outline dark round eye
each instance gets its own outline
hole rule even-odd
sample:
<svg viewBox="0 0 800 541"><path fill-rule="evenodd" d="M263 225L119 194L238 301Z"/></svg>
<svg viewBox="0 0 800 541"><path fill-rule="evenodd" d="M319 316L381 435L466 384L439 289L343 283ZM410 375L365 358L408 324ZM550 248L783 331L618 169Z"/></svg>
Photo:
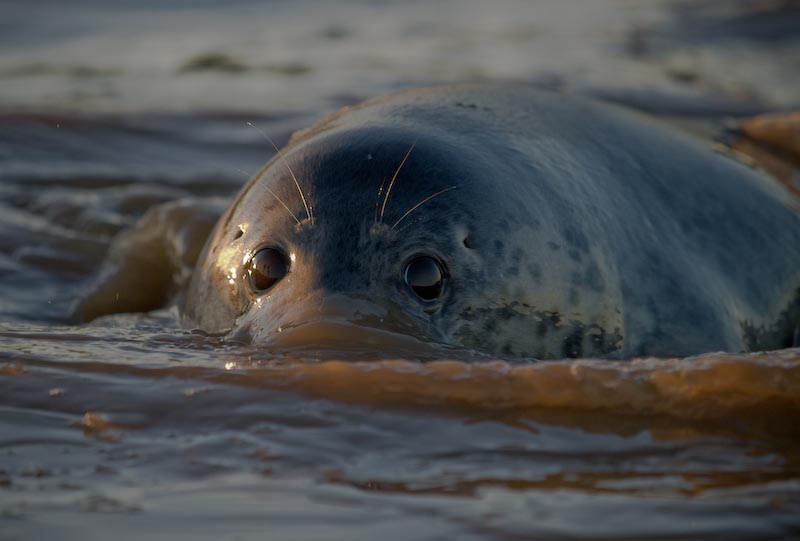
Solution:
<svg viewBox="0 0 800 541"><path fill-rule="evenodd" d="M252 289L257 292L264 292L270 288L287 274L289 266L287 259L281 251L273 248L263 248L254 254L248 265L247 272L249 283Z"/></svg>
<svg viewBox="0 0 800 541"><path fill-rule="evenodd" d="M440 263L434 257L428 256L418 256L408 263L405 270L405 281L418 297L424 300L434 300L442 295L444 283L444 272Z"/></svg>

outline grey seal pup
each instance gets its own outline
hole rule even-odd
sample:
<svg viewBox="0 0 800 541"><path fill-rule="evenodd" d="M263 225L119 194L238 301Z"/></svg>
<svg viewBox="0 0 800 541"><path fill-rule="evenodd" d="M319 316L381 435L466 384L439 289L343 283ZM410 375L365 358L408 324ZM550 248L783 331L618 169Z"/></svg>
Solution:
<svg viewBox="0 0 800 541"><path fill-rule="evenodd" d="M518 85L448 86L404 91L344 109L299 134L248 182L222 216L202 252L182 304L185 324L273 348L330 345L340 348L413 349L420 344L444 344L502 357L524 358L682 356L721 350L734 352L789 347L796 343L800 309L800 219L795 202L771 178L637 113L613 106Z"/></svg>

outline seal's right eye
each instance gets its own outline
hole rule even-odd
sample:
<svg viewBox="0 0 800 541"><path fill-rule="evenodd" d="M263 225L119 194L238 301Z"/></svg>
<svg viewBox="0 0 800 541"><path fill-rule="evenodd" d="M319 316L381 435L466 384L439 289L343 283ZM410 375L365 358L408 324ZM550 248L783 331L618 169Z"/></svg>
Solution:
<svg viewBox="0 0 800 541"><path fill-rule="evenodd" d="M445 274L441 264L433 257L425 255L421 255L410 261L406 266L404 276L406 283L419 298L425 301L431 301L439 298L442 294L444 286Z"/></svg>
<svg viewBox="0 0 800 541"><path fill-rule="evenodd" d="M250 260L246 272L251 289L256 292L263 293L272 287L287 274L289 267L288 261L285 255L277 249L273 248L263 248L254 254Z"/></svg>

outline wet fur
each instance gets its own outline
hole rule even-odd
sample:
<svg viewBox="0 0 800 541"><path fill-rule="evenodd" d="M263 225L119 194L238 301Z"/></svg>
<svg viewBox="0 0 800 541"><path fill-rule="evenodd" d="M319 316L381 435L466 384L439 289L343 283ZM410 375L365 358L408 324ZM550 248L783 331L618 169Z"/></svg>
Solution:
<svg viewBox="0 0 800 541"><path fill-rule="evenodd" d="M299 256L290 281L279 284L258 309L280 313L281 307L316 290L351 293L385 299L404 309L425 331L428 338L506 356L542 358L588 356L620 358L642 355L686 355L715 350L773 349L790 345L798 322L797 293L800 282L800 220L787 196L770 179L644 117L617 108L513 85L426 88L397 94L342 111L300 134L246 186L220 223L195 274L185 309L188 323L215 331L234 327L239 316L254 309L252 300L228 283L257 245L280 244ZM417 252L441 256L451 277L445 296L433 305L422 305L411 297L399 278L403 263ZM304 207L313 226L290 222L284 211L272 211L278 196L297 212ZM239 224L248 223L245 234L232 239ZM301 197L292 197L293 179ZM300 182L310 186L304 196Z"/></svg>

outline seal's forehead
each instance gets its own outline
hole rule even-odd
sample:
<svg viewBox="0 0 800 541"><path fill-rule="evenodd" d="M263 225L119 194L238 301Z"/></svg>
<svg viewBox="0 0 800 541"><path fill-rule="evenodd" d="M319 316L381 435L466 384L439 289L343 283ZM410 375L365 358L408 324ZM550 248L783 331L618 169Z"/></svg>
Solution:
<svg viewBox="0 0 800 541"><path fill-rule="evenodd" d="M524 178L524 172L518 171L520 161L495 157L492 145L479 140L474 146L471 138L418 128L413 130L392 126L372 125L353 130L331 130L290 146L268 164L243 192L228 221L229 236L234 237L236 226L243 224L248 232L242 242L250 247L269 242L291 246L312 244L324 251L331 247L342 246L341 254L357 248L359 239L371 242L376 235L385 235L393 249L410 250L415 246L439 247L442 253L463 244L486 250L509 232L527 236L531 214L537 210L527 203L539 197L523 197L515 179Z"/></svg>
<svg viewBox="0 0 800 541"><path fill-rule="evenodd" d="M311 217L318 219L325 217L358 217L395 225L415 205L434 208L448 201L454 206L459 197L453 191L470 192L474 187L473 176L461 162L458 150L436 139L413 133L374 128L353 132L335 133L290 147L274 160L248 188L237 204L237 211L249 215L263 209L295 222Z"/></svg>

